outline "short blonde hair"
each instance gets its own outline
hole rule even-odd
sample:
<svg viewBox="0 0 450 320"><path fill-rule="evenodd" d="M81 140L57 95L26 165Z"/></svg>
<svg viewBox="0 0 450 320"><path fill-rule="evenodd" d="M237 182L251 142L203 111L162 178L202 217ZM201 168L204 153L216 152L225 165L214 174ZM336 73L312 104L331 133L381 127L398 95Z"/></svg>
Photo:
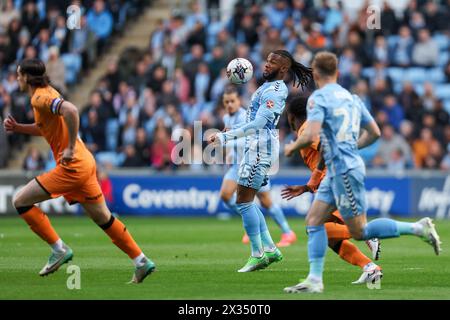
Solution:
<svg viewBox="0 0 450 320"><path fill-rule="evenodd" d="M320 75L325 77L330 76L335 76L338 70L338 59L336 55L334 53L326 51L324 51L316 54L313 60L312 65L313 70L317 72Z"/></svg>

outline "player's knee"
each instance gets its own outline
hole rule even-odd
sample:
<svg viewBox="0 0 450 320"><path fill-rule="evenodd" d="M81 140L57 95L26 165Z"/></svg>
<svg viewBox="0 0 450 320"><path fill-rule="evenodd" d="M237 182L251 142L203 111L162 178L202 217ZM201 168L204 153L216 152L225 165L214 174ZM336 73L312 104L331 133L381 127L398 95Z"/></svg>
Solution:
<svg viewBox="0 0 450 320"><path fill-rule="evenodd" d="M29 211L33 206L31 205L25 205L20 196L18 194L14 196L12 200L12 203L15 209L17 210L18 214L23 214Z"/></svg>
<svg viewBox="0 0 450 320"><path fill-rule="evenodd" d="M319 217L318 216L309 214L306 218L306 225L309 226L316 226L321 225L321 221Z"/></svg>
<svg viewBox="0 0 450 320"><path fill-rule="evenodd" d="M24 204L21 195L20 197L20 193L15 194L12 200L12 203L13 205L16 209L24 206Z"/></svg>
<svg viewBox="0 0 450 320"><path fill-rule="evenodd" d="M353 238L354 239L360 241L360 240L364 240L364 236L362 228L361 230L355 230L351 232L351 234Z"/></svg>
<svg viewBox="0 0 450 320"><path fill-rule="evenodd" d="M231 194L227 192L221 192L220 196L223 201L226 202L230 201L231 197L232 199L232 194Z"/></svg>

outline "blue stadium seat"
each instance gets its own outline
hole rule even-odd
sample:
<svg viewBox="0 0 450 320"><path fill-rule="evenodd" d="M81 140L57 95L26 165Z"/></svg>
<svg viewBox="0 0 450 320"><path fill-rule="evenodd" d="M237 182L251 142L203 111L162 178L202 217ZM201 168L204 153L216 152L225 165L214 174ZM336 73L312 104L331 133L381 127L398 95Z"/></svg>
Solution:
<svg viewBox="0 0 450 320"><path fill-rule="evenodd" d="M103 152L99 152L95 155L96 161L100 164L110 163L115 166L120 166L123 162L125 159L125 155L121 153L118 153L109 151L105 151Z"/></svg>
<svg viewBox="0 0 450 320"><path fill-rule="evenodd" d="M424 88L423 84L415 84L414 87L414 89L419 96L422 96L424 93Z"/></svg>
<svg viewBox="0 0 450 320"><path fill-rule="evenodd" d="M75 84L76 80L77 80L78 74L81 69L81 63L82 65L81 56L77 54L66 53L66 54L61 55L61 58L65 66L65 77L66 83L70 85Z"/></svg>
<svg viewBox="0 0 450 320"><path fill-rule="evenodd" d="M445 99L443 100L450 99L450 84L440 84L435 86L435 95L440 99Z"/></svg>
<svg viewBox="0 0 450 320"><path fill-rule="evenodd" d="M434 83L441 83L445 82L445 75L442 68L432 68L427 71L427 75L426 76L428 81L430 81Z"/></svg>
<svg viewBox="0 0 450 320"><path fill-rule="evenodd" d="M450 55L448 51L443 51L445 52L440 52L439 55L438 66L442 67L446 65L450 58Z"/></svg>
<svg viewBox="0 0 450 320"><path fill-rule="evenodd" d="M393 89L395 94L399 94L402 91L404 84L403 82L394 82L393 85Z"/></svg>
<svg viewBox="0 0 450 320"><path fill-rule="evenodd" d="M404 73L404 79L413 83L421 83L431 79L427 79L426 71L424 68L416 67L412 67L407 69L406 69Z"/></svg>
<svg viewBox="0 0 450 320"><path fill-rule="evenodd" d="M439 47L440 51L444 51L449 48L449 46L450 38L444 34L436 34L431 38L435 41L436 41Z"/></svg>
<svg viewBox="0 0 450 320"><path fill-rule="evenodd" d="M444 108L447 112L448 113L450 114L450 99L445 99L443 102Z"/></svg>
<svg viewBox="0 0 450 320"><path fill-rule="evenodd" d="M371 78L374 77L375 71L374 73L374 68L372 67L365 67L367 68L363 68L361 72L363 76L367 78Z"/></svg>
<svg viewBox="0 0 450 320"><path fill-rule="evenodd" d="M116 150L118 142L119 127L119 123L118 119L108 119L107 121L105 131L106 129L106 146L107 150L112 151Z"/></svg>
<svg viewBox="0 0 450 320"><path fill-rule="evenodd" d="M402 82L404 79L404 69L397 67L390 67L386 69L389 76L392 80L394 82Z"/></svg>

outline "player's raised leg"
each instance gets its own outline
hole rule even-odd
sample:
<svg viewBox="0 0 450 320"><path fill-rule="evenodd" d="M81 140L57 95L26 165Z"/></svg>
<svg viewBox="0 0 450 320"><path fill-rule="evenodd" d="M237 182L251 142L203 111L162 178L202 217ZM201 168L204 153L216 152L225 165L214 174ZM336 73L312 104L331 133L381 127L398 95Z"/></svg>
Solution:
<svg viewBox="0 0 450 320"><path fill-rule="evenodd" d="M52 226L48 217L39 207L33 204L47 200L51 198L50 194L40 185L37 179L33 179L23 188L16 194L13 200L13 204L19 214L29 226L32 231L49 244L52 249L52 251L46 264L39 273L39 275L44 276L54 272L63 264L69 261L73 258L73 252L61 239Z"/></svg>
<svg viewBox="0 0 450 320"><path fill-rule="evenodd" d="M358 266L362 269L363 272L358 280L354 281L353 284L360 284L373 281L375 278L380 279L382 276L382 269L361 252L358 247L348 240L352 237L348 229L344 224L333 222L327 222L325 224L328 240L328 246L335 252L345 261L353 265Z"/></svg>
<svg viewBox="0 0 450 320"><path fill-rule="evenodd" d="M334 193L341 199L339 205L341 213L354 239L359 240L366 240L374 238L394 238L403 235L414 235L421 238L432 246L436 255L439 255L441 242L439 236L431 219L427 217L413 223L396 221L396 220L385 218L374 219L367 224L366 213L364 175L360 170L350 170L348 173L336 176L333 185Z"/></svg>
<svg viewBox="0 0 450 320"><path fill-rule="evenodd" d="M106 205L105 201L97 203L83 203L82 206L95 223L100 226L103 230L111 239L113 243L131 258L135 266L135 270L131 282L136 283L140 283L150 274L156 269L155 264L148 258L145 255L139 247L123 223L117 218L113 216Z"/></svg>
<svg viewBox="0 0 450 320"><path fill-rule="evenodd" d="M296 242L297 238L295 233L290 227L281 207L273 202L269 190L264 190L264 186L257 195L262 207L267 210L269 214L279 227L282 232L281 240L277 244L278 247L286 247Z"/></svg>

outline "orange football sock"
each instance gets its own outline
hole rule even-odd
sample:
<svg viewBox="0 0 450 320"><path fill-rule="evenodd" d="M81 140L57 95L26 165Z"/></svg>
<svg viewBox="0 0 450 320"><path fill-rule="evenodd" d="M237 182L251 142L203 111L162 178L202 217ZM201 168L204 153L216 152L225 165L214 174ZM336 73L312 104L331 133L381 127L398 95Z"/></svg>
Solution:
<svg viewBox="0 0 450 320"><path fill-rule="evenodd" d="M127 230L124 224L116 218L115 219L112 215L110 220L106 225L100 226L111 239L113 243L129 256L132 260L133 259L140 255L142 251L136 243L131 235Z"/></svg>
<svg viewBox="0 0 450 320"><path fill-rule="evenodd" d="M325 226L330 244L334 244L332 248L342 259L353 265L362 267L372 261L362 253L357 246L351 242L347 240L351 238L351 235L346 225L330 222L325 224Z"/></svg>
<svg viewBox="0 0 450 320"><path fill-rule="evenodd" d="M362 268L366 265L372 261L359 250L359 248L348 240L343 240L340 247L339 252L339 256L344 260L348 262L353 265L358 266Z"/></svg>
<svg viewBox="0 0 450 320"><path fill-rule="evenodd" d="M328 239L333 240L341 240L350 239L351 235L346 225L344 225L332 222L327 222L329 223L325 223L325 226L327 234Z"/></svg>
<svg viewBox="0 0 450 320"><path fill-rule="evenodd" d="M24 219L31 229L36 234L50 245L54 244L60 238L56 232L53 228L50 221L48 217L39 207L35 206L31 206L31 208L25 212L21 213L20 216Z"/></svg>

